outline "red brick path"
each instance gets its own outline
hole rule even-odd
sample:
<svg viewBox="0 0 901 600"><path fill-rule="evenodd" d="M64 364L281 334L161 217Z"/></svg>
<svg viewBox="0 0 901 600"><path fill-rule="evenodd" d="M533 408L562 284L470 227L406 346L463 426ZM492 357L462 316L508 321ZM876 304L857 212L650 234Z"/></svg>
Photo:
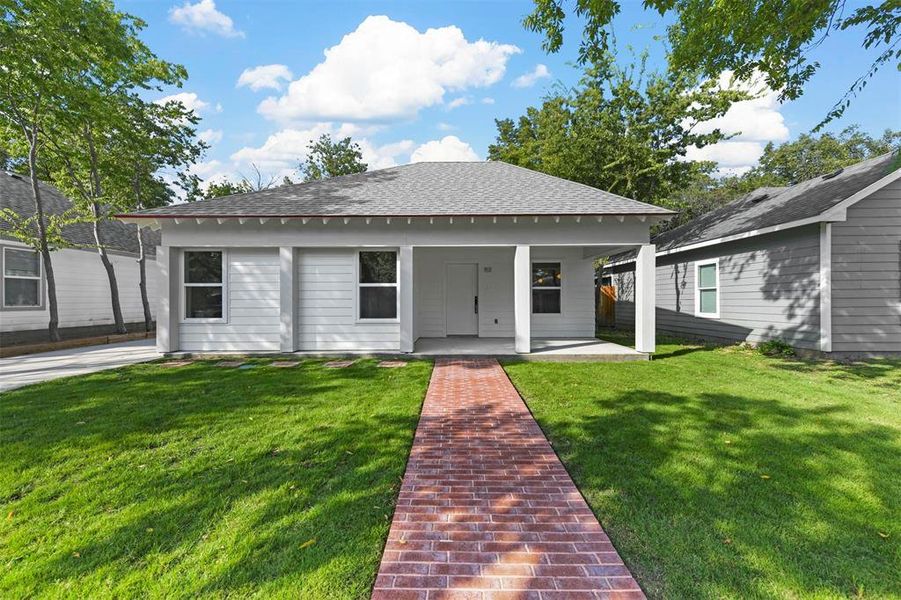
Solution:
<svg viewBox="0 0 901 600"><path fill-rule="evenodd" d="M437 360L429 387L373 593L373 599L508 598L544 599L559 598L644 598L640 590L501 367L495 360L463 360Z"/></svg>

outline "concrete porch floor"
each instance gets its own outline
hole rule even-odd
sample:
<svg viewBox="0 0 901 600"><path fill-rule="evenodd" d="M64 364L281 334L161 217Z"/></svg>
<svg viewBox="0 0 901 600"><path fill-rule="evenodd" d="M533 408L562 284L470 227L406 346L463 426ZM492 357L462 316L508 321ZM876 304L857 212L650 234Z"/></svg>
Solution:
<svg viewBox="0 0 901 600"><path fill-rule="evenodd" d="M514 340L510 338L484 338L461 336L442 338L420 338L415 342L413 356L424 357L455 356L511 358L528 361L588 361L609 362L649 360L649 355L638 352L632 348L593 338L545 339L532 339L530 354L517 354L514 349Z"/></svg>

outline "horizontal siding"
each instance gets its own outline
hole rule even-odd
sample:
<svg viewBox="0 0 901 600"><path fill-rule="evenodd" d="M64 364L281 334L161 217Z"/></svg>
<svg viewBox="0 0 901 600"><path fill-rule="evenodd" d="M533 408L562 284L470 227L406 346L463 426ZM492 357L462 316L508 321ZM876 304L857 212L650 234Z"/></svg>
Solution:
<svg viewBox="0 0 901 600"><path fill-rule="evenodd" d="M275 249L230 249L227 253L227 323L182 323L179 328L179 346L181 350L199 352L270 352L280 350L279 254Z"/></svg>
<svg viewBox="0 0 901 600"><path fill-rule="evenodd" d="M832 224L833 332L833 352L901 352L901 182L896 181L847 209L847 220Z"/></svg>
<svg viewBox="0 0 901 600"><path fill-rule="evenodd" d="M533 314L531 318L531 338L543 338L594 337L595 328L594 272L593 260L583 258L581 248L573 247L563 248L533 247L531 253L532 260L561 260L562 297L562 306L560 315Z"/></svg>
<svg viewBox="0 0 901 600"><path fill-rule="evenodd" d="M400 343L399 323L358 323L355 314L356 301L355 265L356 253L353 249L298 249L296 281L299 287L298 294L297 321L299 344L300 350L313 351L398 351Z"/></svg>

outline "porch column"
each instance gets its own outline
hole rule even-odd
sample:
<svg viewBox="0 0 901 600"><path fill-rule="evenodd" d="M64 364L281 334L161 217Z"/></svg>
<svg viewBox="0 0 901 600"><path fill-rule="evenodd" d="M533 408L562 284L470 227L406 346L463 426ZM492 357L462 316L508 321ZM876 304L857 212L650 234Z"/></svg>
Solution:
<svg viewBox="0 0 901 600"><path fill-rule="evenodd" d="M400 351L404 353L412 353L414 349L413 323L414 319L413 262L413 246L406 245L400 247L399 263L400 261L399 282L400 328Z"/></svg>
<svg viewBox="0 0 901 600"><path fill-rule="evenodd" d="M157 329L156 336L156 344L158 352L163 353L176 352L178 348L180 312L179 303L180 292L179 277L179 268L180 252L179 248L165 246L157 247L156 259L159 266L163 293L161 295L156 318Z"/></svg>
<svg viewBox="0 0 901 600"><path fill-rule="evenodd" d="M514 261L514 325L515 331L514 348L517 353L530 353L531 349L531 276L530 245L517 245L515 248Z"/></svg>
<svg viewBox="0 0 901 600"><path fill-rule="evenodd" d="M295 318L298 301L298 287L296 283L296 263L297 251L292 247L280 247L280 269L279 276L280 298L280 351L285 352L295 352L298 348Z"/></svg>
<svg viewBox="0 0 901 600"><path fill-rule="evenodd" d="M655 247L653 243L640 246L636 260L635 283L635 346L637 351L645 353L651 353L655 351L655 303L655 274L656 270Z"/></svg>

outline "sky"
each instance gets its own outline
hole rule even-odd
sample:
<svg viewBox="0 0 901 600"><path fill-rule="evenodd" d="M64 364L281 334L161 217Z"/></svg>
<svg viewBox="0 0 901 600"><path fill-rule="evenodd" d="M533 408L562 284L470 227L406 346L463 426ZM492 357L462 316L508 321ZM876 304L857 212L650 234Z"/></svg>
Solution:
<svg viewBox="0 0 901 600"><path fill-rule="evenodd" d="M484 160L496 134L495 118L515 118L539 102L556 85L572 86L580 79L576 61L581 26L576 20L567 23L566 42L560 52L549 56L541 48L541 35L525 30L520 23L531 8L531 1L393 1L389 2L345 1L316 2L196 0L121 0L118 8L147 21L141 36L160 58L185 65L190 76L181 89L166 89L153 99L178 98L200 115L200 135L211 147L193 171L206 181L251 177L254 164L268 177L294 176L310 141L327 132L334 137L350 136L359 143L370 169L426 160ZM767 142L785 142L811 130L871 62L876 53L860 48L861 32L852 30L829 36L812 57L822 65L800 99L780 105L774 91L755 85L759 98L735 105L713 125L736 135L726 142L689 152L689 158L717 161L722 173L741 173L755 164ZM876 136L887 128L901 129L901 77L891 64L881 70L842 118L826 129L837 131L853 123ZM658 37L665 33L666 21L634 0L626 0L614 26L623 62L630 59L625 49L650 50L652 68L665 69L665 57Z"/></svg>

